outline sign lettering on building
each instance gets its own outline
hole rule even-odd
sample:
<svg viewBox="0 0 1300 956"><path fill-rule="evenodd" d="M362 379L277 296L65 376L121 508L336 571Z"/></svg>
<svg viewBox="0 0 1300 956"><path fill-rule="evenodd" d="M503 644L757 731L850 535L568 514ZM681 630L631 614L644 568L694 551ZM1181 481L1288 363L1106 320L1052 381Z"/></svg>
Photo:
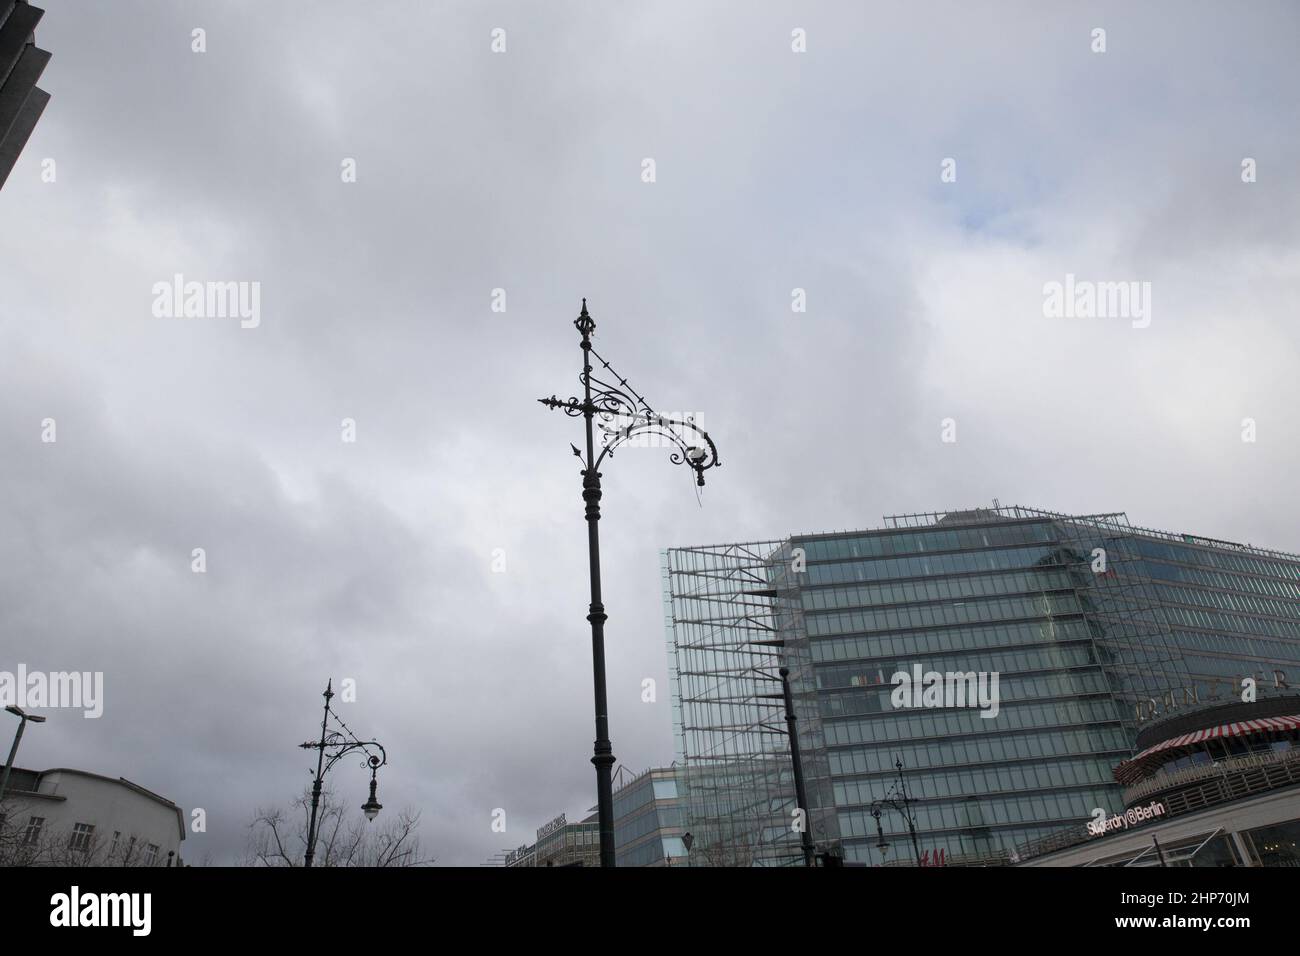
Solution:
<svg viewBox="0 0 1300 956"><path fill-rule="evenodd" d="M1244 674L1236 678L1223 678L1167 690L1159 698L1151 697L1138 700L1134 705L1136 721L1141 723L1159 716L1165 716L1181 709L1219 701L1245 701L1243 685L1247 678L1253 681L1253 690L1257 693L1290 690L1285 672L1276 669L1271 672L1272 677L1271 684L1266 676L1260 673Z"/></svg>
<svg viewBox="0 0 1300 956"><path fill-rule="evenodd" d="M505 865L510 867L526 856L530 848L525 844L508 853L505 859Z"/></svg>
<svg viewBox="0 0 1300 956"><path fill-rule="evenodd" d="M562 829L567 825L566 814L562 813L561 814L537 830L536 833L537 839L540 840Z"/></svg>
<svg viewBox="0 0 1300 956"><path fill-rule="evenodd" d="M1156 801L1146 806L1130 808L1122 814L1115 814L1108 817L1101 816L1085 825L1089 836L1101 836L1111 832L1126 830L1132 826L1162 817L1166 814L1166 807L1162 802Z"/></svg>

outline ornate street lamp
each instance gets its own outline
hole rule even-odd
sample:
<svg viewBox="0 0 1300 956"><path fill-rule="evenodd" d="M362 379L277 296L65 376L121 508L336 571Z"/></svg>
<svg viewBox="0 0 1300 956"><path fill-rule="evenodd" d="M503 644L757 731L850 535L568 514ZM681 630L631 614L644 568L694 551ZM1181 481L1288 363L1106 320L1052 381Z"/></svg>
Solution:
<svg viewBox="0 0 1300 956"><path fill-rule="evenodd" d="M318 764L314 780L304 867L309 868L313 865L315 843L317 835L317 816L324 775L345 755L359 749L365 751L367 756L360 766L370 769L371 775L368 801L361 807L368 821L373 821L382 807L376 799L376 773L378 768L386 764L386 751L376 740L360 741L331 708L330 701L333 696L331 679L327 684L320 742L303 742L301 749L318 749ZM332 716L342 730L330 730L327 725ZM367 748L376 748L380 754L371 754Z"/></svg>
<svg viewBox="0 0 1300 956"><path fill-rule="evenodd" d="M582 493L588 530L590 585L590 601L588 617L592 634L596 737L592 761L597 771L601 867L615 866L613 824L612 769L615 759L609 737L603 626L607 618L601 596L598 524L601 498L600 464L618 448L634 437L655 435L672 447L669 458L673 464L687 464L695 473L697 486L704 486L704 471L719 464L716 447L708 434L696 426L692 418L674 419L659 415L592 347L591 336L596 324L588 313L584 297L580 316L573 322L579 333L584 367L579 377L584 397L562 400L555 395L538 400L545 406L585 420L585 456L574 444L570 447L582 463ZM593 360L601 366L601 372L594 371ZM599 445L594 436L600 431Z"/></svg>
<svg viewBox="0 0 1300 956"><path fill-rule="evenodd" d="M897 758L895 764L898 774L898 780L884 798L874 801L870 806L869 813L874 817L878 833L877 849L884 855L889 845L886 840L881 821L883 809L891 809L903 816L909 831L918 867L922 866L922 860L910 798L906 789L901 758Z"/></svg>
<svg viewBox="0 0 1300 956"><path fill-rule="evenodd" d="M376 789L377 783L375 775L377 769L381 764L379 757L372 755L367 762L371 769L371 777L369 793L369 799L361 807L368 821L372 822L377 816L382 807L378 802L376 796Z"/></svg>

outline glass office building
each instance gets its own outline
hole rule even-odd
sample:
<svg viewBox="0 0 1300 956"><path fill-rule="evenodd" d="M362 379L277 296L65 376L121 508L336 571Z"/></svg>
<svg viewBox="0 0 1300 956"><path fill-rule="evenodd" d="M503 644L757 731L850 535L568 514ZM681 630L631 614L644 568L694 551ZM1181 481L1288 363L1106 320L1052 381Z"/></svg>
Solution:
<svg viewBox="0 0 1300 956"><path fill-rule="evenodd" d="M687 852L683 841L685 816L678 784L678 771L675 767L650 769L638 775L627 773L622 767L614 780L614 805L616 865L620 867L661 867L687 864Z"/></svg>
<svg viewBox="0 0 1300 956"><path fill-rule="evenodd" d="M674 717L694 860L726 865L788 865L802 863L779 667L789 668L807 793L807 818L818 850L873 864L1006 860L1015 848L1124 804L1111 770L1132 753L1137 733L1147 721L1209 701L1284 692L1300 680L1300 556L1240 544L1134 527L1122 513L1074 516L1026 508L998 506L959 512L895 516L878 530L794 536L783 540L673 549L664 552L664 596L674 694ZM895 673L938 686L938 693L899 695ZM914 845L902 807L910 809L917 836Z"/></svg>
<svg viewBox="0 0 1300 956"><path fill-rule="evenodd" d="M599 823L593 812L580 822L569 822L563 813L537 830L535 844L521 846L505 855L502 865L509 867L536 867L599 866Z"/></svg>
<svg viewBox="0 0 1300 956"><path fill-rule="evenodd" d="M613 777L614 815L614 833L617 867L659 867L688 865L684 823L685 815L681 793L679 767L653 768L636 774L619 765ZM569 823L564 813L537 830L537 843L521 846L498 858L505 867L582 866L599 866L599 826L597 812L594 807L580 823Z"/></svg>

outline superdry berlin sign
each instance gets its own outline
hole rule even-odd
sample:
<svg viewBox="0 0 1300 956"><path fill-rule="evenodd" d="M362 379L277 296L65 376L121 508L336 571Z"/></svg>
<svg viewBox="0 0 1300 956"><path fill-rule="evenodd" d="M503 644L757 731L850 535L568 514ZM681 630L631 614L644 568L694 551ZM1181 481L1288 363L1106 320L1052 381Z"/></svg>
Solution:
<svg viewBox="0 0 1300 956"><path fill-rule="evenodd" d="M1089 836L1101 836L1109 833L1128 829L1132 826L1165 816L1167 810L1162 802L1156 801L1144 807L1136 807L1130 808L1122 814L1116 814L1108 817L1098 808L1096 818L1085 826Z"/></svg>

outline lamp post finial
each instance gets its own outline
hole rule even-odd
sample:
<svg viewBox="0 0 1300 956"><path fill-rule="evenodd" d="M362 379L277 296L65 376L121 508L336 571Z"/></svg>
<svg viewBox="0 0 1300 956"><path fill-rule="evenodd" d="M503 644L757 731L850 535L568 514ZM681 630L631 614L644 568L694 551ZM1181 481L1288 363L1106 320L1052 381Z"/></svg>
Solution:
<svg viewBox="0 0 1300 956"><path fill-rule="evenodd" d="M583 297L582 302L582 306L580 314L574 323L577 328L584 338L588 337L595 328L595 323L589 314L587 308L587 299Z"/></svg>

